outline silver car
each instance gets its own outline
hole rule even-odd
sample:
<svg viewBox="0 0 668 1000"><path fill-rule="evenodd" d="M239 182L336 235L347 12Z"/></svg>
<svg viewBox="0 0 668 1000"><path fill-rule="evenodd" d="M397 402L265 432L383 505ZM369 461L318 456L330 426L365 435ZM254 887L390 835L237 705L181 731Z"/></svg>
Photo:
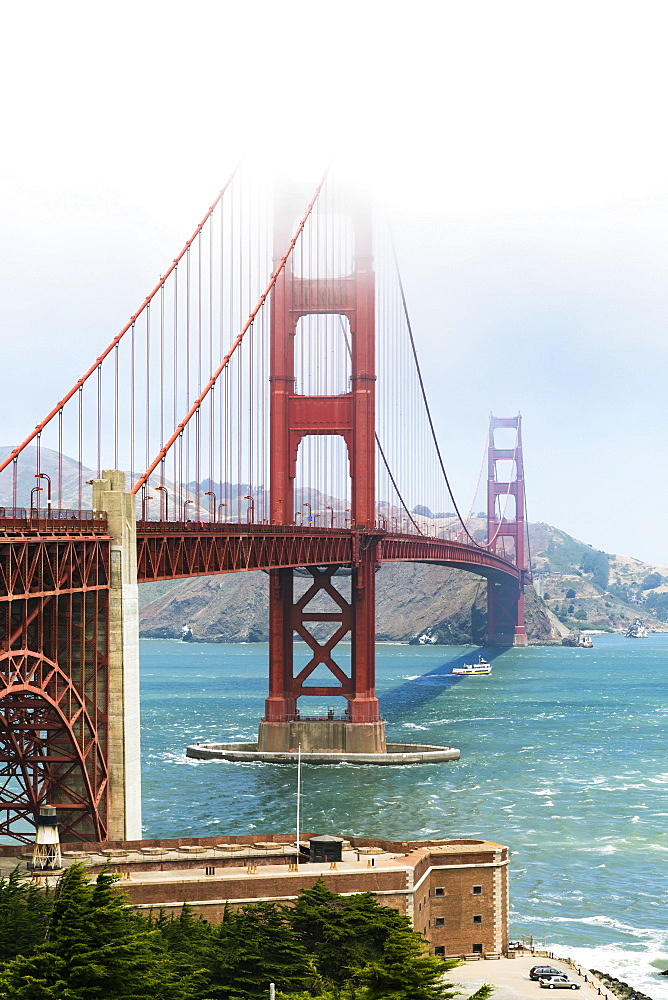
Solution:
<svg viewBox="0 0 668 1000"><path fill-rule="evenodd" d="M547 979L539 979L539 984L541 988L562 988L579 989L581 985L565 976L565 974Z"/></svg>

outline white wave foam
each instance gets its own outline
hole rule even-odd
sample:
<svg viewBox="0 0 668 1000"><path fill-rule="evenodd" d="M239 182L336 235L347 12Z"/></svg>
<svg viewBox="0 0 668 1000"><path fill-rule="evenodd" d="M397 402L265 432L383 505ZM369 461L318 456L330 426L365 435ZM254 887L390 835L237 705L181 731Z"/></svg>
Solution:
<svg viewBox="0 0 668 1000"><path fill-rule="evenodd" d="M559 945L547 945L548 949L558 956L567 955L586 969L595 969L617 978L655 1000L668 1000L668 980L652 969L652 962L664 962L668 957L664 935L656 930L647 943L647 947L641 951L631 951L614 946L606 946L590 948Z"/></svg>

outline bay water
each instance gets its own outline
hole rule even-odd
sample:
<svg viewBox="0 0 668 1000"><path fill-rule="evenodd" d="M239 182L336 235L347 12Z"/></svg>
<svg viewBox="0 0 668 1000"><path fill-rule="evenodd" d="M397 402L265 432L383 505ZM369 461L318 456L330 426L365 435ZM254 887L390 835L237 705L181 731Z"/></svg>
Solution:
<svg viewBox="0 0 668 1000"><path fill-rule="evenodd" d="M389 741L450 744L461 748L460 762L400 767L342 765L303 767L302 830L395 839L481 837L511 847L511 939L529 933L548 948L623 979L656 1000L668 1000L668 978L657 973L668 965L668 685L668 634L638 640L609 635L595 636L594 650L553 647L484 651L493 662L493 673L485 677L452 677L452 665L478 657L472 648L379 644L377 651L378 690ZM205 644L141 640L143 791L145 837L288 833L295 828L296 766L192 761L185 757L185 746L196 741L254 741L267 690L267 646L263 644Z"/></svg>

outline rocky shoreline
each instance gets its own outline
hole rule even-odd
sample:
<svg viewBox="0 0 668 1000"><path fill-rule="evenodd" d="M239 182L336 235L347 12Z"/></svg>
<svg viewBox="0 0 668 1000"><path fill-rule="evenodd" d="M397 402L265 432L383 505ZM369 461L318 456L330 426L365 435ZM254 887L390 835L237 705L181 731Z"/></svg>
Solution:
<svg viewBox="0 0 668 1000"><path fill-rule="evenodd" d="M636 990L628 984L618 979L600 971L593 969L591 971L606 988L620 1000L654 1000L645 994Z"/></svg>

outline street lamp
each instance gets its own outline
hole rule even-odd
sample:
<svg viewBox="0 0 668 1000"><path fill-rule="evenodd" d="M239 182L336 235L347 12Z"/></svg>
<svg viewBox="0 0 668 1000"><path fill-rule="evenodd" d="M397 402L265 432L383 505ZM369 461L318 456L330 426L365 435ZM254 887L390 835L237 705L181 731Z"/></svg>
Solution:
<svg viewBox="0 0 668 1000"><path fill-rule="evenodd" d="M162 486L157 486L155 491L161 491L161 493L164 493L164 515L163 517L162 502L162 495L160 499L161 501L161 520L167 521L169 519L168 500L168 491L166 487Z"/></svg>
<svg viewBox="0 0 668 1000"><path fill-rule="evenodd" d="M183 520L184 522L188 521L187 514L187 506L190 504L194 504L194 501L191 499L189 499L183 502Z"/></svg>
<svg viewBox="0 0 668 1000"><path fill-rule="evenodd" d="M254 502L252 495L247 495L242 498L249 501L247 512L247 523L254 523L254 511L255 507Z"/></svg>
<svg viewBox="0 0 668 1000"><path fill-rule="evenodd" d="M35 475L35 479L45 479L47 482L47 510L49 514L50 512L52 502L51 483L51 479L49 475L41 472Z"/></svg>
<svg viewBox="0 0 668 1000"><path fill-rule="evenodd" d="M334 512L333 506L326 505L324 510L329 510L330 512L330 528L333 528L333 524Z"/></svg>
<svg viewBox="0 0 668 1000"><path fill-rule="evenodd" d="M218 504L218 521L222 520L221 512L223 507L227 507L227 503L223 502L222 502ZM227 520L227 516L226 514L225 520Z"/></svg>
<svg viewBox="0 0 668 1000"><path fill-rule="evenodd" d="M216 502L217 498L215 493L211 491L207 491L203 494L212 498L209 503L210 503L210 521L215 523L216 519Z"/></svg>
<svg viewBox="0 0 668 1000"><path fill-rule="evenodd" d="M308 515L307 519L309 523L313 523L312 509L311 504L307 502L306 502L301 505L303 507L309 508L308 509Z"/></svg>
<svg viewBox="0 0 668 1000"><path fill-rule="evenodd" d="M295 524L299 524L303 523L303 512L301 511L295 511ZM302 520L298 522L297 519L298 517L302 519Z"/></svg>
<svg viewBox="0 0 668 1000"><path fill-rule="evenodd" d="M32 511L35 506L35 495L43 491L43 488L39 486L36 486L31 489L30 500L30 507ZM39 514L39 498L38 496L36 508Z"/></svg>
<svg viewBox="0 0 668 1000"><path fill-rule="evenodd" d="M395 516L391 516L390 520L395 523L394 524L394 532L396 533L398 532L397 521L397 517Z"/></svg>
<svg viewBox="0 0 668 1000"><path fill-rule="evenodd" d="M147 510L146 508L147 502L154 498L145 494L142 497L142 521L147 521Z"/></svg>

